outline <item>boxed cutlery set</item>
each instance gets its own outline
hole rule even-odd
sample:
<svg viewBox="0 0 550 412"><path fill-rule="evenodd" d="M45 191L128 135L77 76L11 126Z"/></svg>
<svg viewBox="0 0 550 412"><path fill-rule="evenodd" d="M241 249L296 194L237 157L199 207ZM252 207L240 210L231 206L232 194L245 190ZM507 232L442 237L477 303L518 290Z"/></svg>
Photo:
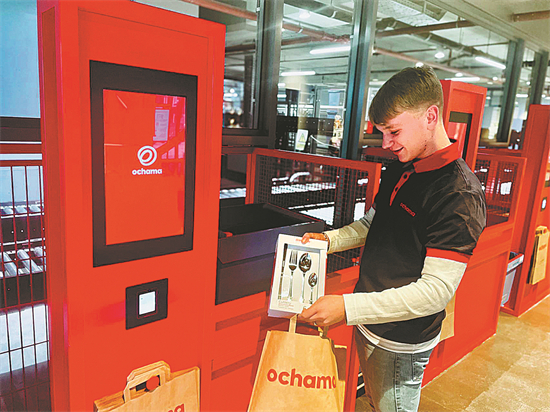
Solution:
<svg viewBox="0 0 550 412"><path fill-rule="evenodd" d="M327 248L328 242L312 239L306 244L301 243L301 238L295 236L280 234L277 241L275 262L272 281L270 302L268 315L275 317L290 317L301 312L315 302L319 297L324 295L325 287Z"/></svg>

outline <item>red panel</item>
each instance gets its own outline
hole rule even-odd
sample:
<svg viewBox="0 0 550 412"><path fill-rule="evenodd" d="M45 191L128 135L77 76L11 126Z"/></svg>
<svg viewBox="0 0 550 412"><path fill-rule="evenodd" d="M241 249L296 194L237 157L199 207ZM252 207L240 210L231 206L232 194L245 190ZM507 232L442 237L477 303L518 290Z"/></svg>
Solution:
<svg viewBox="0 0 550 412"><path fill-rule="evenodd" d="M444 96L444 104L443 115L444 125L450 137L456 136L462 138L458 140L459 144L459 149L463 150L465 143L464 138L467 137L463 134L456 134L457 130L450 124L449 119L451 112L456 112L470 114L472 115L465 158L466 162L473 171L475 166L479 141L484 108L487 89L482 87L464 82L453 81L449 80L441 80Z"/></svg>
<svg viewBox="0 0 550 412"><path fill-rule="evenodd" d="M252 391L257 362L250 360L246 360L238 365L233 369L219 371L213 380L212 389L213 395L211 405L212 411L226 411L230 412L237 411L246 411Z"/></svg>
<svg viewBox="0 0 550 412"><path fill-rule="evenodd" d="M52 404L54 410L92 410L94 400L124 389L127 375L134 369L162 359L176 371L196 365L201 368L202 406L209 410L213 323L212 318L215 292L217 220L211 218L218 215L224 54L224 26L128 1L90 2L38 1L39 20L41 88L46 192L47 219L47 236L51 333ZM93 60L198 76L198 85L194 241L192 251L94 268L92 264L92 220L89 60ZM125 330L125 287L161 279L169 278L168 315L166 319L129 330ZM115 231L109 236L113 243L141 236L150 236L155 229L163 235L172 228L150 225L132 233L119 234L124 224L113 223L121 213L120 209L111 219ZM151 110L126 124L129 139L151 138ZM164 217L181 227L179 210L163 212L164 200L158 199L152 205L158 218ZM115 194L111 200L116 204L129 200ZM108 130L118 134L116 125ZM134 99L125 94L127 102Z"/></svg>
<svg viewBox="0 0 550 412"><path fill-rule="evenodd" d="M544 198L549 199L550 187L545 185L548 178L550 147L550 105L530 105L521 151L521 155L527 159L525 182L522 188L521 199L518 209L518 220L514 233L513 250L524 254L524 260L519 277L515 282L511 294L511 298L507 306L509 312L517 316L527 311L550 293L550 266L547 266L547 277L535 285L528 284L529 266L533 253L536 227L541 226L550 227L550 204L542 211L542 203Z"/></svg>

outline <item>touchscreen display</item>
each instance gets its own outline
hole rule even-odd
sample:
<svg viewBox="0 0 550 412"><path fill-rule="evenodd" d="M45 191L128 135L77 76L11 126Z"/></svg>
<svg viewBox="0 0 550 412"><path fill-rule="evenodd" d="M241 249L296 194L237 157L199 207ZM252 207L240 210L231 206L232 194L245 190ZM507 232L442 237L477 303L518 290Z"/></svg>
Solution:
<svg viewBox="0 0 550 412"><path fill-rule="evenodd" d="M454 111L450 112L448 125L446 130L449 138L457 142L458 142L458 148L462 157L465 159L468 150L470 129L472 121L472 113L452 112Z"/></svg>
<svg viewBox="0 0 550 412"><path fill-rule="evenodd" d="M94 267L193 250L196 138L198 76L96 61L90 61L90 117L92 154L92 191Z"/></svg>
<svg viewBox="0 0 550 412"><path fill-rule="evenodd" d="M184 234L185 196L185 163L187 122L186 115L186 97L116 90L103 89L105 213L105 227L106 245L116 244Z"/></svg>

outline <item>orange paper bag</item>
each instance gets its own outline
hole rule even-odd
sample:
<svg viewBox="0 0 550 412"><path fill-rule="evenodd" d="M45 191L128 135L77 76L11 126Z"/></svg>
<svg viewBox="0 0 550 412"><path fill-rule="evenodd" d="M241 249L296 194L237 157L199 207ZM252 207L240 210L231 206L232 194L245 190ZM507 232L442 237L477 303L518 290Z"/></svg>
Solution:
<svg viewBox="0 0 550 412"><path fill-rule="evenodd" d="M547 227L543 226L539 226L536 230L536 234L531 268L530 270L529 283L534 285L546 277L548 254L548 246L550 233Z"/></svg>
<svg viewBox="0 0 550 412"><path fill-rule="evenodd" d="M166 412L198 412L200 408L199 403L200 395L199 391L200 385L200 369L196 367L182 371L171 373L169 366L161 361L135 370L128 376L126 388L122 391L103 398L94 402L94 412L147 412L151 411Z"/></svg>
<svg viewBox="0 0 550 412"><path fill-rule="evenodd" d="M268 331L264 345L258 369L248 410L250 412L275 412L280 411L289 412L293 411L306 412L310 411L321 412L338 412L343 411L345 384L346 356L346 347L336 347L326 335L326 330L319 335L305 335L295 333L296 321L295 317L291 319L289 332L279 331Z"/></svg>

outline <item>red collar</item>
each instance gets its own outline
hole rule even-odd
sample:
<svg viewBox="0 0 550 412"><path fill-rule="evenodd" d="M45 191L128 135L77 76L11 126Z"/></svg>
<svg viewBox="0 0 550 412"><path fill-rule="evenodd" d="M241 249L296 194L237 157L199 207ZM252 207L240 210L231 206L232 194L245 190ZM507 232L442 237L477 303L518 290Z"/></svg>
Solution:
<svg viewBox="0 0 550 412"><path fill-rule="evenodd" d="M457 143L454 143L442 149L425 158L418 160L413 162L415 172L420 173L429 171L436 170L458 159L460 156Z"/></svg>

